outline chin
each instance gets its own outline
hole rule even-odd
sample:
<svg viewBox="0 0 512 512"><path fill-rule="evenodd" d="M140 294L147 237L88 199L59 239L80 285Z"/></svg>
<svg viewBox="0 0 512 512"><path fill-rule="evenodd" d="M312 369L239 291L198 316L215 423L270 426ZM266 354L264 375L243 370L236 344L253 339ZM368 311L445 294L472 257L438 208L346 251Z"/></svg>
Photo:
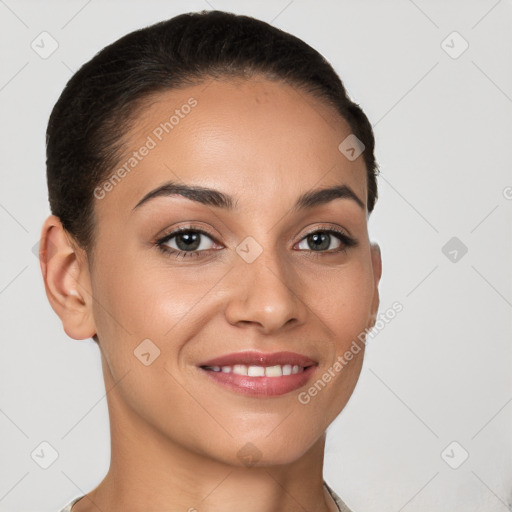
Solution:
<svg viewBox="0 0 512 512"><path fill-rule="evenodd" d="M284 432L279 435L276 434L271 440L272 435L267 434L259 438L255 437L250 439L246 437L243 441L234 442L235 452L230 449L231 455L229 463L239 467L264 467L290 464L295 462L305 455L322 435L320 433L317 438L308 440L304 439L303 434L294 436L289 433Z"/></svg>

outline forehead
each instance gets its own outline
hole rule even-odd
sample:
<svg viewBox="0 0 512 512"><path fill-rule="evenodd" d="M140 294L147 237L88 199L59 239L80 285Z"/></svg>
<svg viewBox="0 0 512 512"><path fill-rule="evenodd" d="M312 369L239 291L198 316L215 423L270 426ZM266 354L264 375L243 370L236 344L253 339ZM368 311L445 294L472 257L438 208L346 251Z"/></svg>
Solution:
<svg viewBox="0 0 512 512"><path fill-rule="evenodd" d="M366 203L366 169L362 155L351 162L337 147L352 133L348 123L329 105L302 90L284 83L261 79L208 80L201 84L154 94L143 103L133 124L125 137L125 153L110 176L123 168L122 178L116 182L98 208L110 208L114 205L123 211L134 206L143 195L153 188L169 180L220 189L240 199L242 205L257 207L259 200L280 198L284 203L294 200L296 196L310 188L343 183L347 185Z"/></svg>

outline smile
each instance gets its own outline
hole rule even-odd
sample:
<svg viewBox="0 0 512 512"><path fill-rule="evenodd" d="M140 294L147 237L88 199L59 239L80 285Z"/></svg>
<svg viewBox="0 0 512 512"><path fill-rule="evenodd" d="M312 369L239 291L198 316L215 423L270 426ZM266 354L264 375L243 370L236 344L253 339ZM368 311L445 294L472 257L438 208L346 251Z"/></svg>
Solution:
<svg viewBox="0 0 512 512"><path fill-rule="evenodd" d="M310 358L297 353L287 352L270 353L252 352L239 352L220 357L200 364L199 368L214 382L232 391L247 395L261 397L279 396L298 389L307 383L318 366L317 362Z"/></svg>
<svg viewBox="0 0 512 512"><path fill-rule="evenodd" d="M204 369L220 372L219 371L226 373L232 372L238 375L245 375L253 377L279 377L298 373L304 371L304 367L296 365L286 364L284 365L278 365L263 367L265 366L250 366L244 365L204 367Z"/></svg>

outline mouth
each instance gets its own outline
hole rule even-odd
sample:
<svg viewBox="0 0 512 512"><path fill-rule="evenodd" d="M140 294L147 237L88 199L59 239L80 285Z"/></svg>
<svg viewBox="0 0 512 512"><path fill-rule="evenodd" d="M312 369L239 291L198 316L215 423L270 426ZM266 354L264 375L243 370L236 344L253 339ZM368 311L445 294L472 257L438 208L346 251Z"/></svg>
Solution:
<svg viewBox="0 0 512 512"><path fill-rule="evenodd" d="M226 355L205 362L197 366L213 381L235 392L253 396L265 397L283 395L306 385L318 366L318 362L308 357L292 352L260 353L262 352L241 352Z"/></svg>

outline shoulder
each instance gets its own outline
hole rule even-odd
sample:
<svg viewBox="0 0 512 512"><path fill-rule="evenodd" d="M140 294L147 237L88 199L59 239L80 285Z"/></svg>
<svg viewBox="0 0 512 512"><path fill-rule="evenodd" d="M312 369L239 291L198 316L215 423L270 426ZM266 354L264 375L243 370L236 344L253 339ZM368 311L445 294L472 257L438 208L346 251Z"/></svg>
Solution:
<svg viewBox="0 0 512 512"><path fill-rule="evenodd" d="M82 495L75 498L64 507L58 512L71 512L71 509L74 504L79 500L85 496L83 495Z"/></svg>

